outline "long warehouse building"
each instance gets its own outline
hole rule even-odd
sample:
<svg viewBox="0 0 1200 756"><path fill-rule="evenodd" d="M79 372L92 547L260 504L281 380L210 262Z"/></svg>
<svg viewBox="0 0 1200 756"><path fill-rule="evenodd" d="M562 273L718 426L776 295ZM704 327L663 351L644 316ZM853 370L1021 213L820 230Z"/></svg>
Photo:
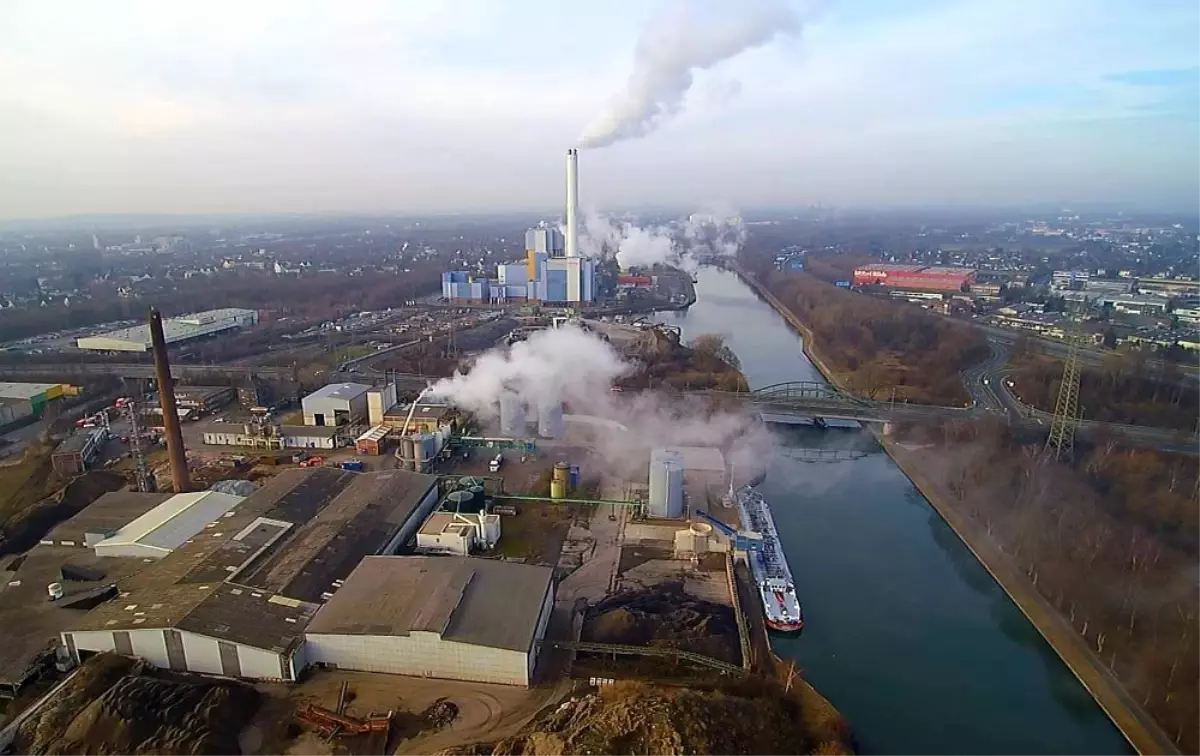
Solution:
<svg viewBox="0 0 1200 756"><path fill-rule="evenodd" d="M92 653L111 651L140 657L163 669L257 679L294 681L306 665L303 631L324 602L329 599L365 556L390 554L411 538L438 501L437 477L399 470L359 473L329 468L286 470L233 507L206 524L194 536L172 546L157 562L118 584L122 597L97 606L60 634L62 643L77 661Z"/></svg>
<svg viewBox="0 0 1200 756"><path fill-rule="evenodd" d="M168 345L179 343L240 328L254 325L259 321L256 310L237 308L222 308L164 319L163 324L165 338ZM77 339L76 347L86 350L112 352L147 352L152 349L149 325L141 325Z"/></svg>

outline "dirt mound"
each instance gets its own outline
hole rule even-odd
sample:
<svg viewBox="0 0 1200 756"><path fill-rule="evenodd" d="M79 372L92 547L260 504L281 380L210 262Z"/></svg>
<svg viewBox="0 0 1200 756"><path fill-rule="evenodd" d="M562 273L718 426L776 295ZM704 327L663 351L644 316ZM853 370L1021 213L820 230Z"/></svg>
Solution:
<svg viewBox="0 0 1200 756"><path fill-rule="evenodd" d="M493 744L490 750L484 743L454 750L454 754L479 754L537 756L566 753L620 754L802 754L828 751L826 745L809 743L800 712L794 701L769 686L753 690L700 690L626 682L605 689L599 694L573 699L542 715L520 734Z"/></svg>
<svg viewBox="0 0 1200 756"><path fill-rule="evenodd" d="M616 644L642 645L679 648L704 654L735 664L740 664L740 648L735 615L731 607L706 601L685 593L681 582L675 581L661 584L645 590L619 594L610 597L592 607L585 622L582 635L583 641Z"/></svg>
<svg viewBox="0 0 1200 756"><path fill-rule="evenodd" d="M238 754L238 735L257 707L259 694L251 687L232 682L171 675L159 677L142 671L140 663L111 655L101 655L88 661L58 698L20 727L17 744L21 752L33 754Z"/></svg>
<svg viewBox="0 0 1200 756"><path fill-rule="evenodd" d="M77 477L53 494L14 514L0 526L0 554L18 553L33 547L47 533L58 524L77 514L105 493L121 489L128 483L122 475L109 471L91 471Z"/></svg>

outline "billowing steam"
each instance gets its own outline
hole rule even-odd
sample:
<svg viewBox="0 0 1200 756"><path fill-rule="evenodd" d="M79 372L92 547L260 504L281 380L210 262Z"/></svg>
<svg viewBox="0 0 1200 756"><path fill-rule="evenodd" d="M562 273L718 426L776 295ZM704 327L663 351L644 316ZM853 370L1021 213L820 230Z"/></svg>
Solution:
<svg viewBox="0 0 1200 756"><path fill-rule="evenodd" d="M746 229L741 217L730 211L693 214L686 219L659 226L640 226L596 213L585 215L579 242L581 255L599 259L614 257L622 269L637 266L669 265L692 271L707 257L734 256L746 240Z"/></svg>
<svg viewBox="0 0 1200 756"><path fill-rule="evenodd" d="M778 35L799 32L800 21L785 0L673 0L654 15L643 30L635 50L634 66L625 89L612 103L608 110L595 119L580 136L578 145L585 148L600 148L621 140L646 135L682 110L685 97L692 85L695 71L708 69L745 51L768 43Z"/></svg>
<svg viewBox="0 0 1200 756"><path fill-rule="evenodd" d="M768 432L747 413L735 411L710 412L701 399L665 401L660 395L648 392L636 394L610 391L613 382L637 369L606 342L590 332L572 325L539 331L507 350L495 349L480 355L467 371L433 384L431 393L471 412L494 428L500 396L514 393L529 407L540 407L553 400L567 402L569 416L582 417L579 422L568 422L568 435L586 435L587 442L611 473L625 477L645 473L648 449L658 446L736 446L732 456L734 463L748 469L752 461L764 459L772 443Z"/></svg>

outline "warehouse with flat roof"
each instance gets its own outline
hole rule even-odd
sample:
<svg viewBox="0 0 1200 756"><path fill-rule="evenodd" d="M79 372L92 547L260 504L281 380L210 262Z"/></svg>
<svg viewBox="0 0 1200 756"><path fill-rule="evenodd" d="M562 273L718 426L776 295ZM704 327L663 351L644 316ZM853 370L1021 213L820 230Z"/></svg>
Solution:
<svg viewBox="0 0 1200 756"><path fill-rule="evenodd" d="M166 343L170 345L256 324L258 320L257 311L241 308L223 308L163 319L163 327ZM152 348L149 325L141 325L76 339L76 344L79 349L110 352L147 352Z"/></svg>
<svg viewBox="0 0 1200 756"><path fill-rule="evenodd" d="M76 660L96 652L111 651L140 657L164 669L258 679L294 681L307 664L303 637L305 626L365 556L392 553L410 538L437 502L437 478L401 470L359 474L330 467L285 470L161 559L119 584L120 597L94 608L61 633L61 641Z"/></svg>
<svg viewBox="0 0 1200 756"><path fill-rule="evenodd" d="M480 558L444 556L380 556L365 558L310 621L305 636L308 662L343 669L523 686L530 686L554 602L553 568Z"/></svg>

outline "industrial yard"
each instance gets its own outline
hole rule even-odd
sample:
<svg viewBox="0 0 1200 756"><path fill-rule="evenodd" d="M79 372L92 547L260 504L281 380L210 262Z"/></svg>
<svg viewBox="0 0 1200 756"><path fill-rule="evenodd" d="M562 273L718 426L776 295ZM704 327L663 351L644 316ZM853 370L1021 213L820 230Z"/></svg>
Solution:
<svg viewBox="0 0 1200 756"><path fill-rule="evenodd" d="M421 328L421 338L349 355L284 411L265 405L260 387L175 383L168 345L205 341L256 325L251 311L200 313L170 320L152 311L147 325L79 339L79 349L152 352L156 391L143 385L80 419L52 456L56 474L86 480L109 467L105 485L28 523L16 538L6 532L0 619L23 630L0 658L8 718L0 746L148 752L184 737L260 753L429 752L524 736L551 711L623 679L648 684L738 684L747 677L774 681L774 667L754 588L748 584L739 514L724 500L735 484L731 455L763 426L699 398L640 390L682 365L685 387L742 378L712 343L704 355L680 344L678 328L569 314L510 319L445 311ZM575 231L569 227L564 241L551 228L530 233L528 263L501 268L504 285L487 297L505 299L524 273L525 300L591 302L593 270L575 254ZM415 355L442 337L440 380L417 383L369 366ZM211 708L171 721L138 713L150 695ZM401 328L406 314L359 314L347 329ZM659 286L658 276L624 275L625 300ZM131 711L143 724L136 736L113 728L113 711ZM452 299L475 299L481 283L451 279ZM84 725L54 705L65 692L89 718ZM684 280L665 273L660 284L686 299ZM459 360L458 347L478 352Z"/></svg>

